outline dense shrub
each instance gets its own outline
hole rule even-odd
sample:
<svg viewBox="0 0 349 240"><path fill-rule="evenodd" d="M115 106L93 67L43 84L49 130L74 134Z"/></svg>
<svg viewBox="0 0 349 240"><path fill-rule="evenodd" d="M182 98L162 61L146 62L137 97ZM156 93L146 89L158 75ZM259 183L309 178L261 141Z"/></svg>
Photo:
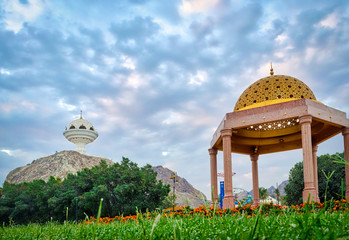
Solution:
<svg viewBox="0 0 349 240"><path fill-rule="evenodd" d="M332 155L326 154L327 155L322 155L317 158L318 164L318 178L319 198L322 203L325 199L326 178L323 172L325 172L325 174L329 174L330 172L334 171L333 175L329 180L327 191L327 200L331 199L338 200L343 198L342 189L345 189L345 180L343 186L340 185L345 178L345 166L342 164L332 162L334 158L338 158L337 154ZM289 178L289 182L285 188L286 196L286 200L289 205L295 205L299 204L303 202L302 194L304 187L303 162L298 162L290 171ZM343 159L344 153L339 154Z"/></svg>
<svg viewBox="0 0 349 240"><path fill-rule="evenodd" d="M149 165L139 168L136 163L131 162L128 158L124 158L121 162L108 166L104 160L101 164L90 169L85 169L79 172L75 175L70 174L64 181L51 177L47 183L42 180L35 180L29 183L13 184L5 182L2 190L4 195L0 200L0 222L8 222L11 218L17 223L40 222L45 222L53 219L58 221L71 220L75 220L77 214L77 219L84 219L86 215L91 216L96 216L100 199L103 198L102 216L130 215L136 213L137 209L141 211L152 210L160 206L167 196L170 190L168 185L163 185L161 181L156 181L156 174Z"/></svg>

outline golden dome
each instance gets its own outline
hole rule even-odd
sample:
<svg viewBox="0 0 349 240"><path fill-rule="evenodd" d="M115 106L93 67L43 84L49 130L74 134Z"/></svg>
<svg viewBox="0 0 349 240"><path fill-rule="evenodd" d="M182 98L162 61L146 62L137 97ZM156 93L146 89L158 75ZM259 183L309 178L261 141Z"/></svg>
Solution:
<svg viewBox="0 0 349 240"><path fill-rule="evenodd" d="M312 91L308 86L298 79L290 76L282 75L272 75L261 79L257 81L248 87L242 94L236 103L233 111L238 111L253 108L284 102L305 98L316 101L316 99Z"/></svg>

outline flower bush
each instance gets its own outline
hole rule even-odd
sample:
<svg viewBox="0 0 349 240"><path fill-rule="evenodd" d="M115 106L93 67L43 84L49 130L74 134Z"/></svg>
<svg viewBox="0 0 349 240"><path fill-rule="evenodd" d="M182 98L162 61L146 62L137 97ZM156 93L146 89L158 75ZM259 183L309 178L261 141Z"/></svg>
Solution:
<svg viewBox="0 0 349 240"><path fill-rule="evenodd" d="M108 224L116 221L121 222L134 221L138 221L146 219L155 219L158 215L169 218L185 218L199 216L210 218L228 216L241 216L249 218L256 215L281 215L285 213L293 213L297 214L312 213L318 213L322 211L326 211L330 213L337 212L347 213L349 210L349 202L344 199L342 200L331 200L324 203L314 202L297 205L293 205L289 207L282 206L277 204L269 203L264 203L259 206L255 207L251 205L239 205L233 209L223 209L211 207L201 206L197 208L191 208L187 206L183 207L176 207L174 211L171 209L165 210L161 212L157 211L142 213L138 213L137 215L123 216L116 216L112 218L108 217L101 218L98 220L92 217L89 219L82 222L79 224L90 224L94 223L101 224Z"/></svg>

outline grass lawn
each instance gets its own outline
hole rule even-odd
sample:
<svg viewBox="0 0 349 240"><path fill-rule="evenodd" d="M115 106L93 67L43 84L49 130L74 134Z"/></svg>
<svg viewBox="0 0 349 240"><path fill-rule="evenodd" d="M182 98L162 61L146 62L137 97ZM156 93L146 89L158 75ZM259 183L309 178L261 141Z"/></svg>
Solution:
<svg viewBox="0 0 349 240"><path fill-rule="evenodd" d="M203 207L196 209L185 208L172 212L155 212L126 217L104 218L99 221L92 218L77 224L69 222L63 224L51 222L44 224L30 224L26 226L16 225L2 226L0 233L0 239L229 239L349 239L349 223L348 202L341 202L326 208L318 204L310 204L306 206L295 206L285 209L278 205L265 204L261 207L254 209L250 206L246 206L224 211L215 209L207 209Z"/></svg>

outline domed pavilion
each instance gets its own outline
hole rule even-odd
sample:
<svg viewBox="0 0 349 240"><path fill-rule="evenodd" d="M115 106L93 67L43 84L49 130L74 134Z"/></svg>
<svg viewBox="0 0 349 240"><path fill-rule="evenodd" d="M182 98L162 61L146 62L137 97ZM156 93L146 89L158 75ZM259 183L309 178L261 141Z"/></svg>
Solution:
<svg viewBox="0 0 349 240"><path fill-rule="evenodd" d="M319 144L342 132L344 139L344 152L345 160L349 163L349 121L346 117L346 113L325 105L319 102L310 88L301 81L294 77L282 75L274 75L271 67L270 75L255 82L244 91L236 103L233 112L227 113L215 132L211 141L209 152L210 156L211 176L211 186L214 203L218 201L217 178L217 151L223 151L224 175L224 191L223 208L233 208L235 200L233 195L232 170L232 160L231 153L245 154L250 156L252 167L253 199L254 205L259 205L258 160L258 155L297 149L303 149L304 183L303 198L305 202L310 195L310 201L319 201L318 190L317 161L316 153ZM349 167L346 165L346 198L349 199Z"/></svg>
<svg viewBox="0 0 349 240"><path fill-rule="evenodd" d="M82 118L82 113L81 111L80 118L73 121L68 125L63 133L64 137L69 141L75 144L76 146L76 151L82 154L86 154L86 145L92 142L98 137L98 133L90 122Z"/></svg>

